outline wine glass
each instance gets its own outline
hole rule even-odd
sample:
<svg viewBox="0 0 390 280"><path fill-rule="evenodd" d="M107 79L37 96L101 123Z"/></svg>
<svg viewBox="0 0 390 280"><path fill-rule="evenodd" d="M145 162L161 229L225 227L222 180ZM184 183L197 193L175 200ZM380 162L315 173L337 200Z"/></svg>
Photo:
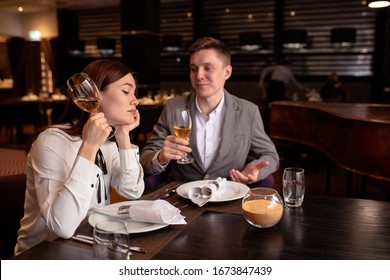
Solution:
<svg viewBox="0 0 390 280"><path fill-rule="evenodd" d="M174 134L178 137L184 139L188 136L191 130L192 126L192 122L191 118L190 113L187 109L176 109L174 110L173 121L173 126ZM177 163L182 164L186 164L190 163L194 161L194 159L186 154L185 154L182 159L178 160L177 159Z"/></svg>
<svg viewBox="0 0 390 280"><path fill-rule="evenodd" d="M78 107L84 111L89 112L91 115L97 112L100 104L100 93L98 88L93 80L85 73L78 73L68 78L67 83L68 91L73 101ZM108 138L109 139L113 137L115 133L115 127L111 126L112 130Z"/></svg>

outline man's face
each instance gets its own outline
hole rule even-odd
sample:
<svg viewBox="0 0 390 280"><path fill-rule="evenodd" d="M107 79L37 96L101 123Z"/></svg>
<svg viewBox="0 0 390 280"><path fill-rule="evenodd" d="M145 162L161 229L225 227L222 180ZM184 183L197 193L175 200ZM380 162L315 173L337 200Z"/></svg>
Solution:
<svg viewBox="0 0 390 280"><path fill-rule="evenodd" d="M223 93L224 85L226 80L230 77L232 70L231 66L226 64L222 58L215 50L211 49L205 49L192 54L190 60L190 78L192 86L198 96L202 98L206 98Z"/></svg>

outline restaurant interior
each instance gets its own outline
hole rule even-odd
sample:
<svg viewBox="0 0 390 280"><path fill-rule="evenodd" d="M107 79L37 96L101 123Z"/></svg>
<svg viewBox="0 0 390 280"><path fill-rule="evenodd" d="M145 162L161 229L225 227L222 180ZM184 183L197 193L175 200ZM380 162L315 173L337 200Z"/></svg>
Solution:
<svg viewBox="0 0 390 280"><path fill-rule="evenodd" d="M93 60L103 58L121 60L137 73L139 99L148 111L134 136L141 148L153 125L161 108L154 103L161 103L165 99L191 90L188 79L188 56L186 50L194 39L206 35L218 37L228 45L232 52L233 74L227 84L227 90L258 105L261 112L266 108L265 99L257 85L262 69L283 57L293 62L293 71L297 79L315 94L319 93L327 78L333 72L339 76L348 95L347 103L365 103L388 104L390 100L389 8L372 9L368 7L368 1L321 1L315 0L295 1L198 1L150 0L146 1L81 1L52 1L51 5L41 5L39 1L25 1L24 11L17 11L18 6L12 1L2 4L0 21L1 119L0 143L3 147L22 149L31 133L40 127L54 122L61 116L66 104L66 79ZM324 160L322 154L311 151L295 152L291 159L321 169ZM306 94L289 87L286 100L308 101ZM21 99L28 101L44 100L44 102L14 102ZM379 198L385 199L380 190Z"/></svg>
<svg viewBox="0 0 390 280"><path fill-rule="evenodd" d="M18 1L24 5L15 6L14 1L2 1L0 8L0 177L24 173L26 158L23 150L29 138L36 130L59 120L67 104L66 80L93 60L104 58L122 61L137 73L138 97L140 101L141 125L133 132L132 139L142 148L152 129L166 100L174 96L190 92L187 49L194 40L202 36L211 36L221 39L231 49L233 73L226 85L228 92L257 104L262 115L269 107L257 84L264 68L285 57L292 62L294 74L297 80L310 90L310 95L289 86L285 102L303 110L323 112L323 103L319 94L329 75L337 72L347 94L347 99L340 106L346 113L337 112L337 117L343 119L354 105L374 106L380 109L380 118L363 119L352 117L341 133L337 126L343 121L326 114L323 123L311 127L309 118L319 117L308 112L294 124L295 129L312 135L327 129L326 134L340 133L333 136L335 142L349 152L345 160L319 143L321 139L311 140L284 134L274 127L288 127L287 123L271 116L264 124L281 157L280 169L275 173L275 189L281 191L282 171L285 166L298 166L305 169L307 194L362 198L385 201L390 201L390 149L388 144L390 135L390 43L390 8L369 8L369 0L244 0L202 0L86 1L52 0L40 6L40 1ZM372 137L372 142L366 141L367 150L383 149L358 166L365 154L358 150L344 148L360 141L363 134L376 130L375 138L365 134L364 139ZM375 127L354 135L364 127L359 122L370 123ZM339 105L328 105L330 112Z"/></svg>

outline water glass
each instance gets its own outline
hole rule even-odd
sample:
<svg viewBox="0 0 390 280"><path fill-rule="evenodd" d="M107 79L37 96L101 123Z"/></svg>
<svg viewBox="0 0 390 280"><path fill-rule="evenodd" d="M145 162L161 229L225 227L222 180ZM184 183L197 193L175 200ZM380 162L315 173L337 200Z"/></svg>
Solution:
<svg viewBox="0 0 390 280"><path fill-rule="evenodd" d="M93 233L94 240L93 247L94 254L94 258L100 260L126 260L130 259L131 254L129 248L129 236L126 223L118 220L109 219L100 222L95 225Z"/></svg>
<svg viewBox="0 0 390 280"><path fill-rule="evenodd" d="M282 181L283 195L285 206L290 207L300 207L304 199L305 191L305 182L304 169L296 167L289 167L284 169Z"/></svg>

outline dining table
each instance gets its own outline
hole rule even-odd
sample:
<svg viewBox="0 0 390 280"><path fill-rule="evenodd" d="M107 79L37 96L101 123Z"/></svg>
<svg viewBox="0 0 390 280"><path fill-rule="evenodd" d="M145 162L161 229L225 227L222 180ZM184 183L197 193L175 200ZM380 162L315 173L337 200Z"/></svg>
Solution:
<svg viewBox="0 0 390 280"><path fill-rule="evenodd" d="M154 230L130 234L130 244L145 248L146 253L132 252L131 259L137 260L390 260L390 202L375 200L316 195L306 195L302 206L297 208L284 207L282 219L274 226L269 228L257 228L248 223L241 212L242 197L238 197L231 199L209 202L200 207L177 191L165 199L180 210L187 223L182 225L168 225L154 228ZM45 260L93 260L93 250L92 245L70 239L59 239L43 242L15 257L16 260L26 259ZM170 182L160 188L142 196L140 200L149 200L160 199L157 195L167 189L177 186L177 182ZM92 236L93 228L85 218L75 233Z"/></svg>
<svg viewBox="0 0 390 280"><path fill-rule="evenodd" d="M4 126L9 128L11 132L14 127L16 130L17 142L19 143L23 142L23 126L28 125L33 125L35 130L53 123L59 119L59 118L65 110L68 101L67 98L57 99L49 98L24 99L23 98L7 98L0 101L0 126ZM9 132L10 143L14 142L13 135L14 134Z"/></svg>

